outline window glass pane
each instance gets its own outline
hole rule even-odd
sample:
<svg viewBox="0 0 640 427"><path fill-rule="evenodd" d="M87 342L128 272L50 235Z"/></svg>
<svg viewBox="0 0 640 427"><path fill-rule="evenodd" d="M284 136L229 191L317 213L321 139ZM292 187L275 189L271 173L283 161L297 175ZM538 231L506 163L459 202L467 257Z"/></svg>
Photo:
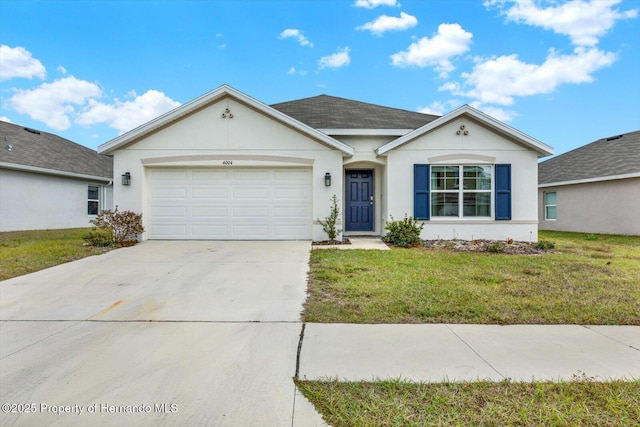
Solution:
<svg viewBox="0 0 640 427"><path fill-rule="evenodd" d="M546 212L546 219L551 220L555 220L556 218L556 206L548 206L545 208Z"/></svg>
<svg viewBox="0 0 640 427"><path fill-rule="evenodd" d="M556 192L548 192L546 193L545 194L545 205L556 205Z"/></svg>
<svg viewBox="0 0 640 427"><path fill-rule="evenodd" d="M464 182L464 188L472 190L478 189L479 190L491 190L491 166L463 166Z"/></svg>
<svg viewBox="0 0 640 427"><path fill-rule="evenodd" d="M432 193L431 198L431 216L459 216L458 199L458 194L456 193L453 194L449 193Z"/></svg>
<svg viewBox="0 0 640 427"><path fill-rule="evenodd" d="M99 191L97 186L88 186L88 199L97 200L98 198L98 193Z"/></svg>
<svg viewBox="0 0 640 427"><path fill-rule="evenodd" d="M483 193L465 193L463 196L463 216L478 216L489 217L491 210L491 193L481 192Z"/></svg>
<svg viewBox="0 0 640 427"><path fill-rule="evenodd" d="M432 166L431 171L431 190L440 190L444 189L444 167L440 166Z"/></svg>
<svg viewBox="0 0 640 427"><path fill-rule="evenodd" d="M98 213L98 205L99 205L97 201L88 201L88 215L97 215Z"/></svg>

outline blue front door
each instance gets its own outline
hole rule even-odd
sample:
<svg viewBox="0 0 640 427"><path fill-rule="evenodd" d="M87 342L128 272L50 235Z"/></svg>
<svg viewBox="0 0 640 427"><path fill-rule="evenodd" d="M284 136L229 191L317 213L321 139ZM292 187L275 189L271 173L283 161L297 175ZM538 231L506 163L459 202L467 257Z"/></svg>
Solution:
<svg viewBox="0 0 640 427"><path fill-rule="evenodd" d="M345 227L345 231L374 231L374 209L373 170L346 170L346 182Z"/></svg>

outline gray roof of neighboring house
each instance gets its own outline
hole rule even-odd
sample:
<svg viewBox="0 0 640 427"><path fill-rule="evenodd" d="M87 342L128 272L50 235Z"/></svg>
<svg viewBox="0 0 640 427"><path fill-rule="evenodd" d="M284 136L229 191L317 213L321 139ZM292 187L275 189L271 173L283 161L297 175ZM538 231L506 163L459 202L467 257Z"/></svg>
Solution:
<svg viewBox="0 0 640 427"><path fill-rule="evenodd" d="M382 106L326 95L320 95L313 97L274 104L271 107L315 129L416 129L438 118L438 116Z"/></svg>
<svg viewBox="0 0 640 427"><path fill-rule="evenodd" d="M545 184L570 181L594 179L620 175L640 173L640 130L624 134L603 138L591 143L545 161L539 164L539 184Z"/></svg>
<svg viewBox="0 0 640 427"><path fill-rule="evenodd" d="M0 163L7 163L25 167L41 168L69 173L107 178L111 179L113 175L113 161L112 157L99 154L93 150L53 134L2 121L0 121Z"/></svg>

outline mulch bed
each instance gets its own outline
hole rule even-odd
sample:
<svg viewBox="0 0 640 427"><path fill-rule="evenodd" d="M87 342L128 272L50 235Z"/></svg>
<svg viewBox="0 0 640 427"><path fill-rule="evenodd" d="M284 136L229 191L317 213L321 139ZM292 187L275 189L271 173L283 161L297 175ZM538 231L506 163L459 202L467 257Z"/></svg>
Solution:
<svg viewBox="0 0 640 427"><path fill-rule="evenodd" d="M345 239L341 240L334 240L316 241L312 242L312 245L324 246L329 245L350 245L351 243L349 239Z"/></svg>
<svg viewBox="0 0 640 427"><path fill-rule="evenodd" d="M459 240L428 240L424 242L424 248L432 250L451 250L461 252L484 252L523 255L534 255L546 253L552 251L552 249L546 249L536 248L535 243L531 244L527 242L509 241L483 240L475 240L471 241Z"/></svg>

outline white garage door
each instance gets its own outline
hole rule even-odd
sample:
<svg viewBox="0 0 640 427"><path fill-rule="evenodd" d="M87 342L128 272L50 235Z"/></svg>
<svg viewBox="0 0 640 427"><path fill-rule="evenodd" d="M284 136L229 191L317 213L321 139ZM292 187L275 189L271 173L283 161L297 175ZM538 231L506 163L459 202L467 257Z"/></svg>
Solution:
<svg viewBox="0 0 640 427"><path fill-rule="evenodd" d="M233 240L290 240L311 238L311 169L276 169L210 169L200 168L178 169L158 169L149 169L149 239L210 239Z"/></svg>

